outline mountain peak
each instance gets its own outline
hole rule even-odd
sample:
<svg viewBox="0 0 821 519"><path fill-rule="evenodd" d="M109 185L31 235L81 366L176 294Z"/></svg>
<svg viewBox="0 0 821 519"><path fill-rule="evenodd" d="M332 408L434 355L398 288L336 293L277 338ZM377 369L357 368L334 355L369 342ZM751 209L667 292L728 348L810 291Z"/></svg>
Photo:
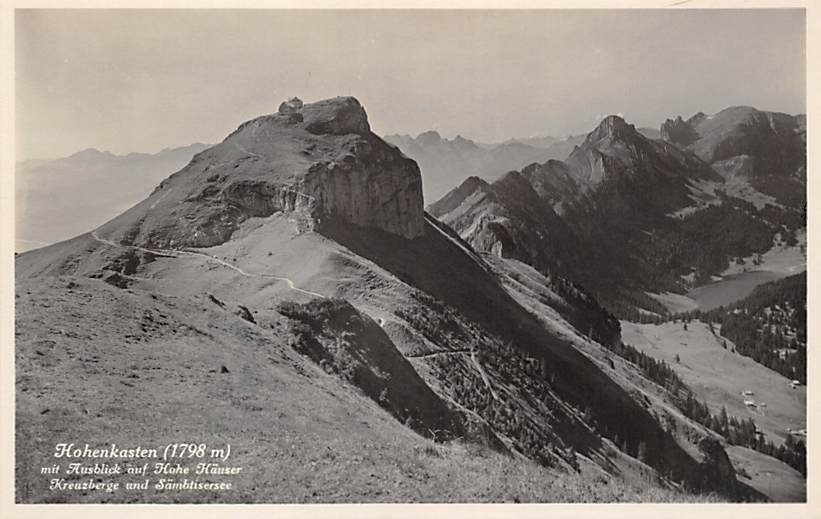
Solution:
<svg viewBox="0 0 821 519"><path fill-rule="evenodd" d="M490 185L486 181L477 176L470 176L461 184L460 188L467 189L471 191L482 188L486 188Z"/></svg>
<svg viewBox="0 0 821 519"><path fill-rule="evenodd" d="M108 151L101 151L95 148L87 148L71 155L66 158L73 159L91 159L105 157L115 157L112 153Z"/></svg>
<svg viewBox="0 0 821 519"><path fill-rule="evenodd" d="M300 110L308 131L314 134L366 134L370 132L370 128L365 110L355 97L337 97L305 105Z"/></svg>
<svg viewBox="0 0 821 519"><path fill-rule="evenodd" d="M474 141L465 138L458 134L451 142L458 148L463 149L477 149L478 147Z"/></svg>
<svg viewBox="0 0 821 519"><path fill-rule="evenodd" d="M438 132L434 130L430 130L419 134L416 139L421 145L426 146L433 145L441 142L442 138Z"/></svg>
<svg viewBox="0 0 821 519"><path fill-rule="evenodd" d="M491 187L486 181L476 176L471 176L466 179L457 187L452 190L439 200L428 207L429 212L436 217L449 213L459 206L467 199L478 192L485 192Z"/></svg>
<svg viewBox="0 0 821 519"><path fill-rule="evenodd" d="M287 124L303 124L306 130L310 133L319 135L324 134L338 135L349 134L367 134L370 130L365 110L355 97L338 97L307 104L297 97L293 97L280 104L275 118L279 123L283 118Z"/></svg>
<svg viewBox="0 0 821 519"><path fill-rule="evenodd" d="M109 223L107 231L130 243L148 244L167 248L185 246L212 246L226 242L244 220L254 217L266 217L278 212L290 213L298 232L315 230L320 223L342 222L359 226L376 228L408 238L415 238L423 233L424 222L421 177L416 164L370 131L366 112L354 97L338 97L307 104L295 97L284 102L276 113L258 117L243 124L219 144L196 155L189 165L162 182L150 197L127 213Z"/></svg>
<svg viewBox="0 0 821 519"><path fill-rule="evenodd" d="M587 137L587 142L596 142L608 138L623 138L639 134L633 125L628 123L621 117L617 115L609 115L603 119L596 129L593 130Z"/></svg>

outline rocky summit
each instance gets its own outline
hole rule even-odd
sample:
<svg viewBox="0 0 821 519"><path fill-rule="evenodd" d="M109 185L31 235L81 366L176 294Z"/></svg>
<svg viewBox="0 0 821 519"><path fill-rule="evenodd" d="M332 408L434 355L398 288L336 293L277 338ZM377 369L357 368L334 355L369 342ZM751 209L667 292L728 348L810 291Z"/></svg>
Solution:
<svg viewBox="0 0 821 519"><path fill-rule="evenodd" d="M304 105L297 97L284 102L276 113L259 117L242 124L222 142L196 155L187 166L161 183L148 198L102 228L101 233L120 243L167 248L217 245L226 241L242 222L252 217L266 217L281 211L289 214L301 229L314 229L326 219L338 219L358 226L378 228L406 238L419 237L423 230L422 182L418 165L371 132L366 112L354 97L338 97Z"/></svg>

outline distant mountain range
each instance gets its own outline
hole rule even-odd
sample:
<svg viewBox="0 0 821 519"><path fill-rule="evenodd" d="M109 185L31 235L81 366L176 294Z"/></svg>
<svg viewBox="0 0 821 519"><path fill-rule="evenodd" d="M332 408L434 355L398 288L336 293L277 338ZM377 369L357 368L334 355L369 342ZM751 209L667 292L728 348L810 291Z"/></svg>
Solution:
<svg viewBox="0 0 821 519"><path fill-rule="evenodd" d="M115 216L147 195L163 178L187 164L195 154L207 148L206 144L196 143L184 147L167 148L155 154L135 153L120 155L94 149L87 149L67 157L49 161L29 161L18 163L16 170L16 227L15 250L22 251L69 238L96 226Z"/></svg>
<svg viewBox="0 0 821 519"><path fill-rule="evenodd" d="M666 310L647 293L681 292L726 269L732 259L766 252L778 238L794 242L796 232L805 226L806 166L804 118L734 106L709 117L701 113L688 120L667 120L659 132L664 139L651 140L618 116L607 117L564 159L531 164L490 184L473 176L429 208L430 212L452 228L477 249L524 261L546 272L556 272L582 283L612 310L623 316L635 316L636 310L662 312Z"/></svg>
<svg viewBox="0 0 821 519"><path fill-rule="evenodd" d="M480 143L458 136L453 139L445 139L437 132L432 130L421 133L415 138L408 135L388 135L384 137L386 141L397 146L408 156L418 162L422 172L425 202L429 204L437 200L455 186L468 177L473 176L489 181L496 180L509 171L520 169L535 162L543 162L550 159L564 159L584 140L585 134L561 138L548 136L539 136L509 139L500 143ZM643 128L638 130L649 138L658 138L659 130Z"/></svg>
<svg viewBox="0 0 821 519"><path fill-rule="evenodd" d="M562 156L564 149L560 143L554 143L546 148L538 147L518 141L510 141L499 144L479 145L473 141L458 136L451 140L443 138L436 131L427 131L414 138L407 135L389 135L385 137L386 141L399 147L400 150L419 164L423 177L424 200L428 203L435 201L460 182L469 176L476 176L493 179L513 169L517 169L533 162L539 162L555 157Z"/></svg>

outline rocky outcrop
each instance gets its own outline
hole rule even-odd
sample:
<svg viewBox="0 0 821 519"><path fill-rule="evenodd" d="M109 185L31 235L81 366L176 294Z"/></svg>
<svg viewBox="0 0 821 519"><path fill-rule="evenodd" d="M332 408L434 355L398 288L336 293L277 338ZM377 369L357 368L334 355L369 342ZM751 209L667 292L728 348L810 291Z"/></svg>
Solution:
<svg viewBox="0 0 821 519"><path fill-rule="evenodd" d="M693 143L699 136L692 127L679 116L675 120L671 119L667 119L661 126L660 131L662 139L682 147L686 147Z"/></svg>
<svg viewBox="0 0 821 519"><path fill-rule="evenodd" d="M247 218L268 216L280 211L288 214L301 232L314 230L331 218L360 226L377 228L411 239L422 235L424 226L421 174L416 163L371 132L365 110L354 97L341 97L307 104L294 97L280 105L278 112L246 122L219 144L195 156L190 164L161 183L148 199L106 226L104 235L113 236L122 242L166 248L214 246L227 240Z"/></svg>
<svg viewBox="0 0 821 519"><path fill-rule="evenodd" d="M320 101L304 106L300 111L305 119L306 123L305 127L307 131L315 135L334 135L357 134L363 136L376 136L371 133L365 110L354 97L342 97Z"/></svg>
<svg viewBox="0 0 821 519"><path fill-rule="evenodd" d="M340 218L356 225L379 228L407 238L415 238L423 233L423 212L421 182L418 168L412 160L399 159L384 149L370 149L368 153L358 156L353 154L345 155L341 161L317 164L298 186L301 191L312 194L316 202L316 214L320 217Z"/></svg>
<svg viewBox="0 0 821 519"><path fill-rule="evenodd" d="M278 109L278 113L282 114L286 114L295 113L302 109L304 105L301 99L297 97L293 97L281 103Z"/></svg>

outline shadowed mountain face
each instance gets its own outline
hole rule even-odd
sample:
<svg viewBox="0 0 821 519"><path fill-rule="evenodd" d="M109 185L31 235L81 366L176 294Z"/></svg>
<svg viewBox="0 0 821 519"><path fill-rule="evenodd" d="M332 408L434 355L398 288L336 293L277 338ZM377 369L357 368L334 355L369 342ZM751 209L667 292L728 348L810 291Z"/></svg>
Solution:
<svg viewBox="0 0 821 519"><path fill-rule="evenodd" d="M545 272L556 272L582 284L610 308L625 317L634 317L636 307L663 313L664 308L644 292L686 291L693 279L703 282L726 268L732 258L767 251L777 236L793 236L804 225L801 211L805 184L803 138L793 118L747 110L729 109L713 117L699 116L686 122L680 119L667 121L660 132L666 140L651 140L618 116L608 116L562 161L553 160L528 166L492 184L482 184L471 178L429 208L432 214L450 226L477 249L526 262ZM775 163L788 168L779 177L786 185L781 194L770 191ZM530 186L520 186L514 196L506 196L515 177ZM756 155L729 156L746 150Z"/></svg>
<svg viewBox="0 0 821 519"><path fill-rule="evenodd" d="M699 113L684 121L679 117L675 120L667 120L662 126L661 131L663 139L690 150L710 164L727 179L736 176L746 177L755 189L776 199L779 203L792 206L800 205L806 198L806 134L805 117L757 110L751 107L735 106L711 115Z"/></svg>
<svg viewBox="0 0 821 519"><path fill-rule="evenodd" d="M619 264L618 256L644 240L641 230L665 222L667 214L690 203L688 186L691 181L714 180L720 178L696 157L662 142L647 139L618 116L609 116L572 151L566 161L551 160L543 164L533 164L484 188L485 195L476 194L483 187L468 181L441 202L431 205L430 212L455 229L461 236L479 249L520 260L546 271L556 272L582 283L612 302L613 291L628 287L643 276L634 265ZM622 240L607 251L601 247L613 238ZM514 184L519 187L515 192L511 189Z"/></svg>
<svg viewBox="0 0 821 519"><path fill-rule="evenodd" d="M481 255L447 226L422 212L421 176L415 163L371 133L364 110L354 98L338 98L304 105L296 99L282 105L278 113L249 121L166 180L144 201L90 233L15 258L20 310L17 314L18 416L18 467L41 466L59 435L127 442L129 430L158 441L165 435L207 427L238 448L234 463L254 469L253 478L263 486L242 499L271 500L270 484L294 473L300 488L316 483L342 501L370 500L350 477L329 482L315 471L317 453L333 457L336 469L367 456L375 473L385 474L398 464L428 467L432 462L413 458L385 438L418 445L422 438L461 442L515 455L516 463L540 464L554 475L605 473L610 483L719 492L732 499L753 497L737 479L716 435L672 410L676 396L651 384L634 364L609 361L608 348L619 342L619 325L587 294L558 275L547 277L526 270L523 264ZM491 185L474 179L445 206L452 207L465 193L509 209L508 217L572 240L574 234L547 202L526 176L510 174ZM623 165L624 170L591 172L599 187L579 189L581 201L612 181L650 173ZM620 144L623 156L606 160L626 164L659 148L641 142ZM42 502L42 484L21 477L21 500ZM269 446L285 437L292 457L271 454ZM600 137L614 143L629 129L615 127ZM173 395L173 405L145 406L160 394ZM491 241L497 232L491 221L479 235ZM577 259L570 252L559 268L570 270ZM383 480L415 484L403 473ZM179 499L198 502L215 497L190 494ZM436 496L420 491L415 499L429 501ZM76 360L86 350L89 362Z"/></svg>

